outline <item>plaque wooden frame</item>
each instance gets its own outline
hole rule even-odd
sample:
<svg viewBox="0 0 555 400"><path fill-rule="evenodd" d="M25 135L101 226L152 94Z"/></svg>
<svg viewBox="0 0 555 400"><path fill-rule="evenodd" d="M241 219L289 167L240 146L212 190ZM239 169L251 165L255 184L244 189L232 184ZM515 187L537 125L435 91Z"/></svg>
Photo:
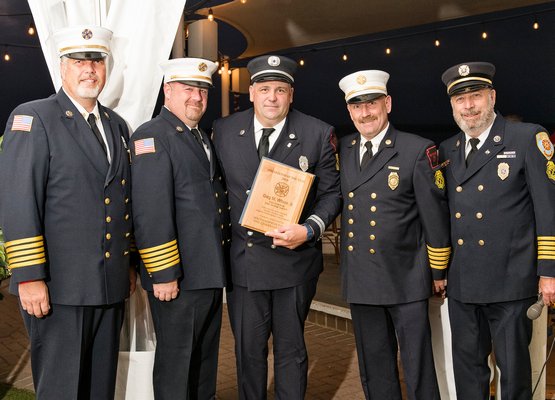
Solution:
<svg viewBox="0 0 555 400"><path fill-rule="evenodd" d="M309 192L315 177L315 175L263 156L261 161L241 216L239 222L243 227L263 233L273 230L284 225L298 223Z"/></svg>

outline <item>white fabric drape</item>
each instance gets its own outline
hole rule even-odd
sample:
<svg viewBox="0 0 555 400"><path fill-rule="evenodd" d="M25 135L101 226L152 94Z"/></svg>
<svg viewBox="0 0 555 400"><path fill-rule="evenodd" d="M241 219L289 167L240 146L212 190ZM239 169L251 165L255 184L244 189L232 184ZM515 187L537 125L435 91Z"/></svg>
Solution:
<svg viewBox="0 0 555 400"><path fill-rule="evenodd" d="M186 0L139 0L28 0L33 16L45 58L56 90L62 86L59 71L59 60L55 46L51 38L53 32L60 28L72 25L94 24L105 27L113 31L112 54L108 61L108 81L99 99L103 105L113 109L125 119L132 130L151 118L164 73L159 67L160 62L168 59L184 7Z"/></svg>
<svg viewBox="0 0 555 400"><path fill-rule="evenodd" d="M111 56L108 60L108 79L99 100L106 106L113 109L125 119L132 131L152 117L163 75L158 63L168 59L185 4L186 0L114 0L28 0L33 16L47 65L56 90L61 87L58 53L52 39L53 32L66 26L94 24L109 28L113 33ZM150 400L154 398L152 386L152 369L154 358L155 337L145 295L141 288L137 288L138 292L127 302L127 312L118 367L116 400Z"/></svg>

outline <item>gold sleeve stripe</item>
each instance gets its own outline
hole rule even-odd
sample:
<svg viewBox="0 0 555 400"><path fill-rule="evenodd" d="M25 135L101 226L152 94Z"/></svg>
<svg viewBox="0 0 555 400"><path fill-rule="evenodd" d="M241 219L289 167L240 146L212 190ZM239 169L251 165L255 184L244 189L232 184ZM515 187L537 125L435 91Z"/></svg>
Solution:
<svg viewBox="0 0 555 400"><path fill-rule="evenodd" d="M451 248L449 247L439 248L435 248L427 245L427 250L430 266L430 267L434 269L438 269L442 270L447 268L449 261L451 253Z"/></svg>
<svg viewBox="0 0 555 400"><path fill-rule="evenodd" d="M37 242L33 243L24 245L18 245L7 247L6 249L9 254L18 253L22 251L26 251L36 249L41 249L45 248L43 242Z"/></svg>
<svg viewBox="0 0 555 400"><path fill-rule="evenodd" d="M555 236L538 236L538 260L555 260Z"/></svg>
<svg viewBox="0 0 555 400"><path fill-rule="evenodd" d="M8 255L10 259L14 259L23 255L34 254L42 252L44 252L44 246L40 246L33 249L18 251L13 251L13 250L8 253Z"/></svg>
<svg viewBox="0 0 555 400"><path fill-rule="evenodd" d="M5 247L8 248L12 246L29 243L43 243L44 239L42 235L38 236L32 237L29 238L25 238L11 241L5 243Z"/></svg>
<svg viewBox="0 0 555 400"><path fill-rule="evenodd" d="M5 247L6 247L9 269L18 268L28 266L38 265L46 263L46 260L43 235L34 237L26 238L6 242Z"/></svg>
<svg viewBox="0 0 555 400"><path fill-rule="evenodd" d="M13 263L15 264L9 263L9 269L19 268L20 267L24 267L28 266L41 264L46 263L46 258L42 258L42 259L18 263Z"/></svg>
<svg viewBox="0 0 555 400"><path fill-rule="evenodd" d="M179 255L179 254L172 256L159 261L153 262L145 263L145 267L148 269L152 267L154 267L161 266L168 263L180 258Z"/></svg>
<svg viewBox="0 0 555 400"><path fill-rule="evenodd" d="M19 255L15 256L16 257L8 256L8 262L10 265L13 264L17 264L18 262L25 261L35 260L39 258L44 258L47 256L44 254L44 250L40 250L42 251L40 253L36 253L26 256L17 254Z"/></svg>
<svg viewBox="0 0 555 400"><path fill-rule="evenodd" d="M439 263L446 263L449 261L449 257L435 257L431 255L428 255L430 262Z"/></svg>
<svg viewBox="0 0 555 400"><path fill-rule="evenodd" d="M451 253L436 253L428 251L428 256L431 257L444 259L448 259L450 257Z"/></svg>
<svg viewBox="0 0 555 400"><path fill-rule="evenodd" d="M451 247L438 248L434 248L428 245L426 245L426 246L429 251L438 252L446 252L451 253Z"/></svg>
<svg viewBox="0 0 555 400"><path fill-rule="evenodd" d="M157 246L138 250L141 255L148 253L155 252L157 252L168 247L175 246L177 246L177 240L175 239L171 241Z"/></svg>
<svg viewBox="0 0 555 400"><path fill-rule="evenodd" d="M179 263L180 261L179 257L178 259L174 261L169 264L159 267L151 268L147 269L149 273L156 272L170 267Z"/></svg>
<svg viewBox="0 0 555 400"><path fill-rule="evenodd" d="M148 272L153 272L163 270L172 266L180 263L180 259L179 255L177 255L169 259L165 259L165 260L153 263L145 264L145 266Z"/></svg>
<svg viewBox="0 0 555 400"><path fill-rule="evenodd" d="M43 252L36 255L27 256L23 257L18 257L14 259L9 257L8 262L9 266L17 265L23 262L30 261L35 261L35 264L41 264L36 260L45 259L45 253Z"/></svg>
<svg viewBox="0 0 555 400"><path fill-rule="evenodd" d="M538 260L555 260L555 236L538 236Z"/></svg>
<svg viewBox="0 0 555 400"><path fill-rule="evenodd" d="M159 255L146 257L144 256L141 257L144 263L148 264L170 258L178 254L178 251L176 247L174 250L168 253L163 254Z"/></svg>

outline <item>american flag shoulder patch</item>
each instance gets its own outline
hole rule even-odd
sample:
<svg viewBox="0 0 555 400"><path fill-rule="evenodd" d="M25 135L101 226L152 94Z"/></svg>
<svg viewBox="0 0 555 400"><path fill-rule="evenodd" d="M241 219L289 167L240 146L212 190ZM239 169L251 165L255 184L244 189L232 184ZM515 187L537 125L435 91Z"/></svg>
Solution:
<svg viewBox="0 0 555 400"><path fill-rule="evenodd" d="M142 139L134 141L135 151L135 156L148 153L155 153L155 147L154 138L144 138L146 139Z"/></svg>
<svg viewBox="0 0 555 400"><path fill-rule="evenodd" d="M23 115L15 115L13 121L11 129L13 131L23 131L30 132L32 127L33 118L35 118L33 116Z"/></svg>

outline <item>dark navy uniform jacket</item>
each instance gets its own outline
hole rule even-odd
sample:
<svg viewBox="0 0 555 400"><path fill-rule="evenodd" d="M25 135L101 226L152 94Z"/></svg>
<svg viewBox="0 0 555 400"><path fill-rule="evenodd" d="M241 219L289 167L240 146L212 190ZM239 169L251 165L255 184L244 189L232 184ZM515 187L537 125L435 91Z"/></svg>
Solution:
<svg viewBox="0 0 555 400"><path fill-rule="evenodd" d="M154 119L140 126L131 138L133 187L133 195L136 200L133 204L135 237L142 261L141 276L144 289L152 290L152 283L162 283L178 279L181 290L223 288L226 284L230 236L230 226L227 196L218 161L212 147L210 163L204 150L184 123L163 106L161 113Z"/></svg>
<svg viewBox="0 0 555 400"><path fill-rule="evenodd" d="M360 170L360 133L355 133L344 137L340 142L340 155L341 187L344 202L341 226L341 263L343 294L348 303L385 305L406 303L426 299L432 295L432 279L443 279L450 255L449 224L449 213L444 190L445 184L442 173L439 168L436 148L431 141L412 134L398 131L390 124L377 154L373 156L366 168Z"/></svg>
<svg viewBox="0 0 555 400"><path fill-rule="evenodd" d="M448 275L448 295L462 302L475 303L503 302L535 296L538 290L537 276L555 276L555 166L552 160L554 147L543 139L549 140L544 128L537 125L508 122L498 114L488 137L474 158L469 168L465 166L465 137L462 132L441 143L440 157L449 163L446 168L446 175L452 227L451 231L454 250L453 258Z"/></svg>
<svg viewBox="0 0 555 400"><path fill-rule="evenodd" d="M254 111L253 108L216 121L213 127L213 138L215 147L223 167L228 190L231 209L232 233L231 262L233 283L254 290L272 290L296 286L318 277L323 267L323 260L321 252L321 241L314 240L303 244L294 250L272 246L272 238L242 227L239 222L247 197L259 165L259 160L254 135ZM316 175L300 218L300 224L313 214L318 216L326 226L334 220L340 209L340 198L339 179L333 147L331 143L333 128L324 122L292 109L288 114L286 122L280 136L268 155L271 159L299 168L299 158L304 155L308 161L308 172ZM316 224L312 225L315 232L315 240L321 235L320 230Z"/></svg>
<svg viewBox="0 0 555 400"><path fill-rule="evenodd" d="M129 295L129 272L132 223L131 218L129 156L127 150L128 130L124 121L114 112L100 105L99 110L112 157L110 164L89 125L61 89L56 95L18 106L12 113L8 121L0 154L0 224L3 228L12 276L10 291L17 295L18 283L25 281L43 279L47 282L51 303L70 305L95 305L112 304L123 300Z"/></svg>

